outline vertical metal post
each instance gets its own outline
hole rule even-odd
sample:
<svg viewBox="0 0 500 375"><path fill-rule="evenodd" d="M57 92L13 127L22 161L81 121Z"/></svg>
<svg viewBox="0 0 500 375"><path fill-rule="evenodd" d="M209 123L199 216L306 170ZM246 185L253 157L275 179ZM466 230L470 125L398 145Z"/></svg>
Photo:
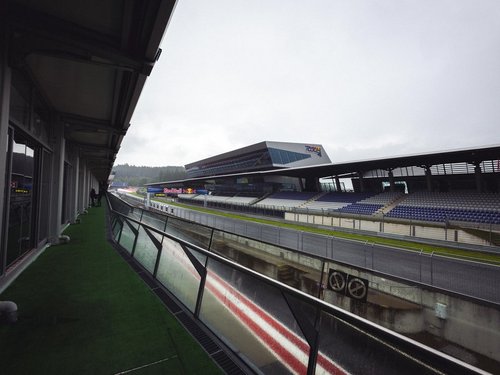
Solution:
<svg viewBox="0 0 500 375"><path fill-rule="evenodd" d="M419 281L422 282L422 254L423 250L422 248L419 254L419 273L420 273L419 277Z"/></svg>
<svg viewBox="0 0 500 375"><path fill-rule="evenodd" d="M372 253L371 251L372 259L372 263L371 261L372 265L372 271L374 268L374 242L372 245Z"/></svg>
<svg viewBox="0 0 500 375"><path fill-rule="evenodd" d="M131 256L134 257L135 250L137 242L139 236L140 224L137 229L137 234L135 236L133 244L131 251Z"/></svg>
<svg viewBox="0 0 500 375"><path fill-rule="evenodd" d="M492 237L492 224L490 221L489 230L489 242L490 246L493 246Z"/></svg>
<svg viewBox="0 0 500 375"><path fill-rule="evenodd" d="M195 308L194 316L199 319L200 312L201 308L202 298L203 300L204 291L206 283L208 261L208 257L206 257L204 268L205 272L204 273L199 276L201 276L199 288Z"/></svg>
<svg viewBox="0 0 500 375"><path fill-rule="evenodd" d="M210 241L209 239L208 250L211 251L213 250L211 248L212 244L214 235L214 231L215 231L213 227L211 230Z"/></svg>
<svg viewBox="0 0 500 375"><path fill-rule="evenodd" d="M430 271L430 275L431 283L429 283L433 286L434 285L433 280L433 258L434 252L432 252L431 255L430 260L431 258Z"/></svg>
<svg viewBox="0 0 500 375"><path fill-rule="evenodd" d="M331 242L330 240L331 246L331 254L330 259L333 259L334 257L334 244L333 246L334 240L334 236L331 236Z"/></svg>

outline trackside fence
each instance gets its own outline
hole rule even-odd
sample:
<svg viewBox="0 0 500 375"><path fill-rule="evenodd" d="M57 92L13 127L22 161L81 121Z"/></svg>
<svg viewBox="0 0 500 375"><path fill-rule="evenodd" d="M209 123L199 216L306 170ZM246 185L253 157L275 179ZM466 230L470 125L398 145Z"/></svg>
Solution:
<svg viewBox="0 0 500 375"><path fill-rule="evenodd" d="M225 241L238 242L243 247L245 239L216 228L191 222L169 215L160 214L133 207L115 196L108 194L111 227L114 240L184 306L192 315L209 329L258 374L400 374L403 369L406 374L458 374L485 373L479 369L402 336L322 301L307 293L228 259ZM318 282L323 277L324 259L310 256L310 267L318 270Z"/></svg>
<svg viewBox="0 0 500 375"><path fill-rule="evenodd" d="M469 297L497 304L500 303L500 290L497 286L500 282L500 275L497 265L473 262L466 259L452 258L432 253L407 251L373 243L368 241L364 242L356 241L314 233L283 228L275 226L233 219L221 216L205 214L197 211L170 206L164 203L152 202L152 208L162 212L170 212L177 217L223 231L237 234L260 241L295 250L319 257L325 258L378 272L390 276L403 279L456 293L465 297ZM394 262L397 258L399 266L394 268ZM130 196L125 196L124 199L135 199ZM491 248L492 252L498 251L498 248Z"/></svg>

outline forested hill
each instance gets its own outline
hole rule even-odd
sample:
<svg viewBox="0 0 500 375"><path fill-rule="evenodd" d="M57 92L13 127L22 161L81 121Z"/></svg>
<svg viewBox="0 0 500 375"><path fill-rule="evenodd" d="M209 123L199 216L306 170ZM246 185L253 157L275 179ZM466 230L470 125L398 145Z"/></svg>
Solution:
<svg viewBox="0 0 500 375"><path fill-rule="evenodd" d="M181 166L150 167L146 166L137 166L126 164L122 165L116 165L112 168L115 173L114 181L119 182L127 182L131 186L141 186L147 183L185 179L186 175L185 168Z"/></svg>

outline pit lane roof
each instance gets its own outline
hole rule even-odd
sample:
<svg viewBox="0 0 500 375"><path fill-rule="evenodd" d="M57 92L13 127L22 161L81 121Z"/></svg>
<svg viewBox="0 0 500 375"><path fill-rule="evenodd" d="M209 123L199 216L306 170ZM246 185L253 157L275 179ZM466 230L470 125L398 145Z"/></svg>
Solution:
<svg viewBox="0 0 500 375"><path fill-rule="evenodd" d="M11 50L9 65L23 71L31 77L52 113L63 125L68 148L78 152L81 159L85 160L89 169L101 182L107 179L146 80L160 54L159 46L175 6L176 0L96 0L74 1L34 0L8 0L7 5L0 10L7 13L2 19L7 20L10 33L9 46Z"/></svg>

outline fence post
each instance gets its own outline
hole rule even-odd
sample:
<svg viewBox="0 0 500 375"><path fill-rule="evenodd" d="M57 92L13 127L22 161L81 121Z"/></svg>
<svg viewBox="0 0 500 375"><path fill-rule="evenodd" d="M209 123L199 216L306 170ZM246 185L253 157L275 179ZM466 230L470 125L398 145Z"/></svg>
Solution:
<svg viewBox="0 0 500 375"><path fill-rule="evenodd" d="M489 242L490 246L493 246L492 237L492 224L490 221L489 230Z"/></svg>
<svg viewBox="0 0 500 375"><path fill-rule="evenodd" d="M433 281L433 260L434 250L431 254L431 258L430 271L431 285L434 286Z"/></svg>
<svg viewBox="0 0 500 375"><path fill-rule="evenodd" d="M374 270L374 243L372 243L371 253L372 257L371 262L371 269Z"/></svg>
<svg viewBox="0 0 500 375"><path fill-rule="evenodd" d="M422 282L422 255L423 249L421 249L419 255L419 281Z"/></svg>

